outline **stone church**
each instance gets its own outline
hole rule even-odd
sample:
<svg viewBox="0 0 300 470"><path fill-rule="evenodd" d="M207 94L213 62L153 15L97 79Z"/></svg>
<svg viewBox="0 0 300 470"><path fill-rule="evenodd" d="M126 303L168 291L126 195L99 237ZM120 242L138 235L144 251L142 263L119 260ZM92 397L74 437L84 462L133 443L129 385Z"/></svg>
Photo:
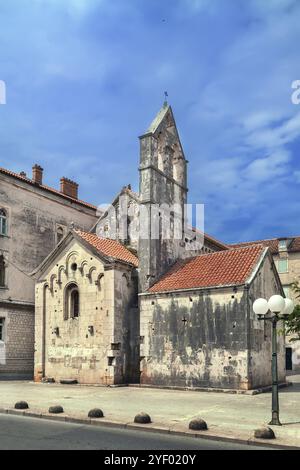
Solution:
<svg viewBox="0 0 300 470"><path fill-rule="evenodd" d="M210 387L245 390L271 384L271 327L258 321L252 311L252 303L258 297L268 297L277 293L283 295L282 286L269 249L260 244L233 248L186 224L187 184L187 163L178 133L171 106L165 103L146 132L140 137L139 192L135 193L129 185L123 188L106 211L93 221L89 219L90 227L76 222L44 257L30 275L35 283L35 328L34 377L36 381L53 379L57 381L69 379L82 383L112 385L133 383L142 385L189 388ZM279 337L279 380L285 381L284 352L284 337Z"/></svg>

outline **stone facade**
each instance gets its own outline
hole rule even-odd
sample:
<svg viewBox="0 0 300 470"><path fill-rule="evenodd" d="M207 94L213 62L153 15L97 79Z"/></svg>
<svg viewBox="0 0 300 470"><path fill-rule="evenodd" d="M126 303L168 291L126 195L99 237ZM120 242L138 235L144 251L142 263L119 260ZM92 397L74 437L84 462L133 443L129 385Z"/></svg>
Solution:
<svg viewBox="0 0 300 470"><path fill-rule="evenodd" d="M105 259L95 250L83 243L81 239L70 233L63 242L38 270L38 281L36 287L35 362L35 380L39 381L44 377L50 377L56 380L71 378L81 383L99 383L107 385L134 382L138 380L138 318L136 303L136 286L134 269L130 265ZM79 293L79 311L76 317L67 312L68 302L68 288L75 285Z"/></svg>
<svg viewBox="0 0 300 470"><path fill-rule="evenodd" d="M285 238L277 238L252 242L246 242L232 245L233 247L244 246L255 243L260 243L269 248L274 260L283 288L285 297L292 299L295 305L300 304L300 299L292 288L292 284L296 282L300 283L300 237L289 237ZM294 341L295 336L288 335L285 337L286 357L286 366L287 370L300 371L300 341Z"/></svg>
<svg viewBox="0 0 300 470"><path fill-rule="evenodd" d="M30 306L12 304L0 302L0 316L3 324L2 339L0 342L0 378L5 379L25 379L32 377L33 371L34 318L34 308Z"/></svg>
<svg viewBox="0 0 300 470"><path fill-rule="evenodd" d="M62 177L60 193L42 185L42 168L35 164L32 179L0 170L0 186L1 206L7 215L8 231L0 237L0 255L4 258L6 284L0 288L0 316L1 324L0 353L0 373L31 377L33 354L33 308L35 302L35 337L34 378L38 381L47 378L76 380L80 383L93 383L107 385L134 383L182 387L215 387L245 389L271 384L270 327L257 321L252 312L252 303L256 298L284 292L268 250L261 259L252 258L251 278L242 282L234 270L232 283L225 283L223 274L230 271L230 263L225 264L219 282L209 285L198 283L188 290L181 285L163 292L150 291L179 264L183 266L198 256L204 262L203 271L209 271L207 264L212 257L223 257L231 248L200 231L187 226L185 208L187 200L187 165L171 107L165 103L146 133L140 137L140 185L138 195L127 185L112 202L112 213L104 214L97 220L95 207L78 200L78 184ZM284 381L283 337L279 337L279 380ZM165 237L164 224L169 221L170 235ZM236 271L244 269L242 257ZM121 210L126 205L125 217Z"/></svg>
<svg viewBox="0 0 300 470"><path fill-rule="evenodd" d="M147 226L144 234L140 230L139 247L139 256L140 264L139 283L141 292L146 290L178 259L182 257L184 245L185 206L187 202L187 164L179 137L171 108L165 104L146 133L140 137L140 211L143 210L147 214ZM173 227L170 227L170 236L163 238L162 233L163 220L173 219ZM174 236L175 221L179 218L181 225L180 238ZM164 213L164 207L171 208L173 215ZM142 216L143 223L146 218Z"/></svg>
<svg viewBox="0 0 300 470"><path fill-rule="evenodd" d="M0 169L0 208L6 213L6 230L0 233L0 254L3 258L5 263L5 274L4 285L0 286L0 317L4 325L4 334L0 344L2 360L0 362L0 379L8 377L17 378L33 378L33 363L34 345L33 341L34 327L34 292L35 280L30 274L53 249L58 242L67 232L71 224L89 230L96 221L96 208L75 199L69 198L44 186L35 179L42 176L36 165L33 169L33 179L22 176Z"/></svg>
<svg viewBox="0 0 300 470"><path fill-rule="evenodd" d="M286 249L281 249L275 254L273 256L285 293L286 297L291 298L297 306L300 302L300 300L291 287L291 284L295 282L300 282L300 250L290 252L288 248L289 239L287 239L287 245ZM290 341L294 336L286 336L286 365L288 370L300 371L300 341ZM285 267L285 262L279 266L279 260L286 260L286 270Z"/></svg>
<svg viewBox="0 0 300 470"><path fill-rule="evenodd" d="M40 380L45 377L52 377L56 380L75 379L80 383L119 384L139 382L143 385L187 387L213 387L247 389L271 384L271 332L269 326L257 321L252 311L252 303L257 298L283 292L274 264L267 250L263 258L255 263L248 282L229 285L215 285L207 288L197 285L191 289L152 293L148 291L180 260L184 262L194 256L229 250L228 246L192 228L186 228L184 207L187 201L187 165L171 108L165 103L151 126L140 138L140 192L136 195L128 185L116 196L107 212L95 223L86 239L93 239L97 249L92 249L72 231L37 269L38 281L36 287L36 328L35 380ZM99 241L104 239L113 239L130 253L138 254L138 267L105 255L105 248ZM161 225L166 214L161 208L169 205L175 208L170 217L174 227L181 217L181 236L165 238ZM66 313L69 305L69 289L79 291L79 315L74 318ZM283 344L284 338L279 337L279 377L282 382L285 378ZM148 214L147 223L143 215Z"/></svg>
<svg viewBox="0 0 300 470"><path fill-rule="evenodd" d="M177 386L186 388L197 387L211 387L241 389L246 390L271 384L271 328L256 319L252 309L252 302L259 296L270 296L276 293L283 294L278 276L274 272L274 265L267 255L250 283L239 287L194 289L162 293L140 295L141 325L141 336L143 340L141 347L141 383L162 386ZM284 346L284 338L279 336L279 381L285 381Z"/></svg>

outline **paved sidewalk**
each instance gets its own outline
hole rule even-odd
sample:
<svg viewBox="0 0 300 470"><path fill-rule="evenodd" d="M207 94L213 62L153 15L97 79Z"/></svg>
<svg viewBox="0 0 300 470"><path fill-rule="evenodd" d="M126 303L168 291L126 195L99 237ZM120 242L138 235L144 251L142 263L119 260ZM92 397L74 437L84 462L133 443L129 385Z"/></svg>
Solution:
<svg viewBox="0 0 300 470"><path fill-rule="evenodd" d="M141 411L147 412L151 416L153 423L149 425L143 425L148 429L169 432L196 433L188 431L188 424L191 419L198 416L206 420L209 430L198 433L206 437L215 437L223 439L234 439L240 441L253 441L253 430L270 421L271 399L271 392L258 395L245 395L209 392L199 392L129 387L105 387L74 385L46 384L38 384L31 382L16 382L0 381L0 410L12 412L16 401L24 400L29 403L30 409L25 413L37 415L49 416L48 411L49 406L58 404L63 406L65 413L56 417L67 420L70 418L87 420L87 413L91 408L98 407L103 410L105 417L96 422L103 425L113 423L121 426L132 427L134 416ZM259 441L265 443L300 447L300 375L287 377L289 381L293 382L293 386L280 390L280 414L283 427L273 426L277 439L273 441Z"/></svg>

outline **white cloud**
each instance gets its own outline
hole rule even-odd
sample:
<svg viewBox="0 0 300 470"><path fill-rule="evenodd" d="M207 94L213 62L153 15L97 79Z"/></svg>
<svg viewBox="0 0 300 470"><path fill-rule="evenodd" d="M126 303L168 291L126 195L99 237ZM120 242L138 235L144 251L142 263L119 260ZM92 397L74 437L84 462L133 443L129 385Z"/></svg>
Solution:
<svg viewBox="0 0 300 470"><path fill-rule="evenodd" d="M287 165L291 158L291 154L285 150L278 150L265 158L260 158L253 161L247 166L243 173L244 179L249 182L250 181L255 185L264 182L270 181L277 177L280 177L287 174L289 170L288 165Z"/></svg>
<svg viewBox="0 0 300 470"><path fill-rule="evenodd" d="M33 0L37 5L46 8L54 8L63 11L63 10L67 11L70 16L74 18L81 18L92 11L93 9L103 5L108 0L48 0Z"/></svg>

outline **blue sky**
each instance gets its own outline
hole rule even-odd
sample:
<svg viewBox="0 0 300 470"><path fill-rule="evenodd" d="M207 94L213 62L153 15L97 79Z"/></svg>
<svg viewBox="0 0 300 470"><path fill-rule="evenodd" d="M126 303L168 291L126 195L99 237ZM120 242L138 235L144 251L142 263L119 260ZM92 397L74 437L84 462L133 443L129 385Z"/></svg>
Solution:
<svg viewBox="0 0 300 470"><path fill-rule="evenodd" d="M189 165L189 202L205 204L205 231L227 242L300 234L300 105L291 104L292 82L300 78L300 0L30 0L12 0L0 3L0 79L7 83L7 104L0 107L0 165L18 172L23 170L30 174L32 163L40 163L45 169L45 183L58 188L61 175L73 178L80 184L80 197L96 204L108 203L123 185L131 183L135 190L138 186L139 135L144 132L163 102L163 92L167 89Z"/></svg>

